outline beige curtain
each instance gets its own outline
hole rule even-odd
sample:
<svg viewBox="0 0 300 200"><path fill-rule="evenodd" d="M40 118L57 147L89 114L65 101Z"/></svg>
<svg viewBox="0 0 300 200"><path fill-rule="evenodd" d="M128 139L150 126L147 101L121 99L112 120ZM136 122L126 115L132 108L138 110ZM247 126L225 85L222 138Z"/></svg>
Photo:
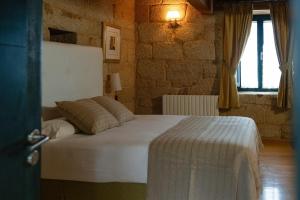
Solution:
<svg viewBox="0 0 300 200"><path fill-rule="evenodd" d="M281 71L282 72L281 77L278 94L277 101L277 106L284 109L291 108L292 90L292 78L291 74L292 70L292 51L291 44L292 44L291 40L290 21L288 7L287 3L280 2L282 3L272 3L270 7L271 12L271 16L274 30L275 43Z"/></svg>
<svg viewBox="0 0 300 200"><path fill-rule="evenodd" d="M237 89L236 84L235 74L243 51L246 45L248 37L249 36L252 23L252 5L235 5L225 9L225 15L224 38L224 42L223 51L224 61L221 70L220 90L219 103L219 108L226 109L237 107L239 107L239 98Z"/></svg>

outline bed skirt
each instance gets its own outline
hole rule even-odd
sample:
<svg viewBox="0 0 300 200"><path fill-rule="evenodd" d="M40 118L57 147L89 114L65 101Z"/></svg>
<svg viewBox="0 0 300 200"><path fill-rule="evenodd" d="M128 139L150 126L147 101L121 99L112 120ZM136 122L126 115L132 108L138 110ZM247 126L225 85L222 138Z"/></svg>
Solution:
<svg viewBox="0 0 300 200"><path fill-rule="evenodd" d="M69 181L53 180L41 179L41 200L145 200L146 194L146 184L130 183L93 183L83 182Z"/></svg>

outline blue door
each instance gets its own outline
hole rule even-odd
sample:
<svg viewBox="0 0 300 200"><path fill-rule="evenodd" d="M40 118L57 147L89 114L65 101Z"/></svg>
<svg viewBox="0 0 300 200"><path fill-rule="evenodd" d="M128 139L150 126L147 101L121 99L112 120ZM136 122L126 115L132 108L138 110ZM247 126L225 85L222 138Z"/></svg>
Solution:
<svg viewBox="0 0 300 200"><path fill-rule="evenodd" d="M1 0L0 3L0 200L35 200L39 199L39 184L40 170L39 157L39 145L48 139L39 134L41 117L41 102L40 69L41 57L40 53L41 45L41 29L42 7L42 0Z"/></svg>

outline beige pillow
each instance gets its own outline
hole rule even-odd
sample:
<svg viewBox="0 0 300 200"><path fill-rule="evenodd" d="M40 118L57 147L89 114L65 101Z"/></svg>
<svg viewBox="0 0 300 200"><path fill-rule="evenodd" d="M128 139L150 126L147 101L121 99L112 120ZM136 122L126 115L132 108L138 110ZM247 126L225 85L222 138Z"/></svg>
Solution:
<svg viewBox="0 0 300 200"><path fill-rule="evenodd" d="M43 107L42 110L42 117L44 121L52 120L54 119L61 118L62 116L57 107Z"/></svg>
<svg viewBox="0 0 300 200"><path fill-rule="evenodd" d="M119 123L115 117L111 114L104 108L94 101L90 99L82 99L84 100L74 101L75 102L70 101L56 102L57 105L62 115L75 125L82 131L87 134L95 134L104 130L115 127L119 125Z"/></svg>
<svg viewBox="0 0 300 200"><path fill-rule="evenodd" d="M123 123L134 119L134 114L125 107L124 105L117 101L109 97L103 96L99 96L97 97L91 98L102 106L112 114L114 115L117 120L121 123Z"/></svg>
<svg viewBox="0 0 300 200"><path fill-rule="evenodd" d="M59 138L63 138L74 134L75 132L75 128L73 125L66 121L61 119L55 119L53 120L43 121L42 124L42 134L45 135L49 136L52 139Z"/></svg>

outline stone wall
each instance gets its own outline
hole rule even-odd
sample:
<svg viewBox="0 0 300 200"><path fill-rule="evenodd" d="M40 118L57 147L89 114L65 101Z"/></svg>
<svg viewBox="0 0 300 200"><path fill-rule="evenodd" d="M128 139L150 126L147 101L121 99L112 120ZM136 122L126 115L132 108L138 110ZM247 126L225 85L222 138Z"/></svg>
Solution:
<svg viewBox="0 0 300 200"><path fill-rule="evenodd" d="M217 95L219 92L219 85L220 69L222 61L223 37L223 11L217 11L213 14L209 15L202 14L184 0L141 0L136 2L137 41L136 48L137 63L136 84L136 112L139 114L162 114L162 95L169 94ZM241 108L228 111L222 111L220 115L234 115L251 117L257 122L261 136L275 139L291 139L290 116L290 112L281 111L276 108L276 95L259 95L249 94L247 95L240 95L241 99ZM180 27L176 29L170 29L165 21L166 11L175 4L183 16Z"/></svg>
<svg viewBox="0 0 300 200"><path fill-rule="evenodd" d="M135 49L135 16L134 12L135 4L135 0L110 0L112 1L102 0L44 0L44 16L43 20L44 40L49 40L50 37L48 29L49 27L68 31L77 32L77 43L81 45L96 46L100 47L102 43L102 22L106 22L114 24L121 27L122 40L121 47L121 59L120 63L104 63L104 78L106 83L108 73L119 72L121 77L123 89L120 93L120 101L126 105L130 109L134 111L135 105L135 72L136 68Z"/></svg>
<svg viewBox="0 0 300 200"><path fill-rule="evenodd" d="M237 109L232 109L229 111L225 111L221 112L221 115L242 116L250 117L254 119L258 127L260 133L264 138L268 138L284 140L292 140L292 132L291 127L292 115L291 111L283 111L277 108L276 105L277 98L276 94L253 94L249 93L247 94L240 94L240 99L241 107Z"/></svg>
<svg viewBox="0 0 300 200"><path fill-rule="evenodd" d="M183 0L177 1L163 0L143 0L136 3L137 39L137 90L136 109L137 113L152 113L154 114L161 113L161 96L164 94L172 94L184 91L195 94L218 94L219 76L217 65L216 38L216 33L215 26L217 17L213 15L202 15L195 9ZM168 28L169 24L165 22L164 17L169 6L175 2L180 2L178 8L183 16L183 20L180 22L181 26L175 30Z"/></svg>

